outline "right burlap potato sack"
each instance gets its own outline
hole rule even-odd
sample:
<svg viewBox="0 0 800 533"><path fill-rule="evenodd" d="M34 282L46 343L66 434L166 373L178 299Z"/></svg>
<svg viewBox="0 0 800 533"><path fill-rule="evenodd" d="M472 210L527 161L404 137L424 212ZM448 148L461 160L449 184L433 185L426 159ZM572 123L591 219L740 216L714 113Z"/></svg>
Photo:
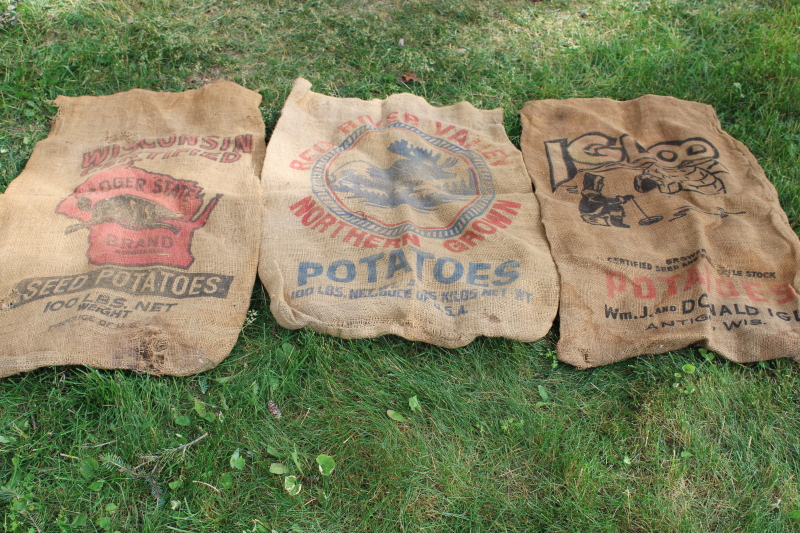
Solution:
<svg viewBox="0 0 800 533"><path fill-rule="evenodd" d="M543 219L561 281L559 360L583 368L599 366L641 354L663 353L696 343L736 362L748 362L800 355L800 312L798 308L800 245L779 203L778 194L748 149L723 131L712 106L668 97L648 95L625 103L607 99L548 100L527 102L521 112L523 125L522 150L541 207Z"/></svg>

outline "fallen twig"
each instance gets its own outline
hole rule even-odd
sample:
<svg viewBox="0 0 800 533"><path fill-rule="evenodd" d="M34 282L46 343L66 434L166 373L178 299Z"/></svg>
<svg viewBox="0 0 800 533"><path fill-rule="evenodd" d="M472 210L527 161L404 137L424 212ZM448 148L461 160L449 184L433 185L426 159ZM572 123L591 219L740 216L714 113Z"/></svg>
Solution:
<svg viewBox="0 0 800 533"><path fill-rule="evenodd" d="M221 494L221 491L212 485L209 484L201 481L194 480L191 482L207 486L208 487L209 487L215 491L219 494Z"/></svg>
<svg viewBox="0 0 800 533"><path fill-rule="evenodd" d="M105 446L117 442L118 441L114 440L100 444L94 445L80 446L76 447L88 449L91 448L97 448Z"/></svg>
<svg viewBox="0 0 800 533"><path fill-rule="evenodd" d="M208 431L201 436L194 440L188 443L179 446L173 449L173 451L178 451L182 450L185 451L185 449L194 444L198 442L208 436L209 435Z"/></svg>

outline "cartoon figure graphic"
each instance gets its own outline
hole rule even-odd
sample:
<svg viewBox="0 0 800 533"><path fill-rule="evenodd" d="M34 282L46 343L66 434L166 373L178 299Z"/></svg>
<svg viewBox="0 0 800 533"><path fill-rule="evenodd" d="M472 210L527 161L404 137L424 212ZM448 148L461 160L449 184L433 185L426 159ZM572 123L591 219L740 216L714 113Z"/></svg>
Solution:
<svg viewBox="0 0 800 533"><path fill-rule="evenodd" d="M571 192L579 192L581 196L578 207L582 219L588 224L629 228L626 218L625 204L632 203L643 216L637 223L643 227L665 220L663 215L648 215L633 193L648 194L655 192L674 197L682 193L712 196L726 193L724 179L729 173L720 162L718 150L708 141L700 137L657 143L646 149L627 134L618 139L596 132L585 134L571 141L560 139L544 142L550 166L551 187L554 192L563 185ZM720 207L710 211L684 204L674 210L671 221L682 217L691 210L723 218L736 213L728 212ZM580 192L576 186L567 184L574 181L580 182Z"/></svg>
<svg viewBox="0 0 800 533"><path fill-rule="evenodd" d="M689 139L691 144L683 146L687 141L680 143L676 141L657 144L649 148L648 152L655 152L657 160L642 165L642 173L636 176L634 183L636 191L644 193L656 189L665 194L673 194L684 191L707 195L722 194L726 192L724 183L721 178L727 176L728 172L717 159L718 153L713 145L702 139Z"/></svg>
<svg viewBox="0 0 800 533"><path fill-rule="evenodd" d="M632 195L609 197L603 196L602 191L605 179L602 175L585 172L583 180L583 188L581 192L582 197L579 206L582 219L590 224L621 227L631 227L624 222L625 211L622 204L632 199Z"/></svg>
<svg viewBox="0 0 800 533"><path fill-rule="evenodd" d="M133 166L129 163L97 174L78 186L72 194L60 202L55 212L80 221L64 229L67 235L83 229L89 229L89 247L87 254L90 264L110 264L144 266L163 265L187 268L195 261L190 249L194 231L204 226L222 196L218 194L203 207L203 189L194 181L182 180L166 175L153 173Z"/></svg>

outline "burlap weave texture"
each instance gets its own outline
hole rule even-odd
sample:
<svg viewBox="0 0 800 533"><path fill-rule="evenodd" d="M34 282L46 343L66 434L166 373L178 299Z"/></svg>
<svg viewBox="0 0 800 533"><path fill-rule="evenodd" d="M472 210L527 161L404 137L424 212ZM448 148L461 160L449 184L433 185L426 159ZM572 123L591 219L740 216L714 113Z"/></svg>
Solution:
<svg viewBox="0 0 800 533"><path fill-rule="evenodd" d="M523 129L522 148L528 170L541 203L543 219L561 279L559 359L582 368L606 364L639 354L660 353L697 343L738 362L800 356L800 312L798 308L800 246L779 203L777 193L748 149L723 131L711 106L667 97L649 95L627 102L599 99L544 100L526 103L522 111Z"/></svg>
<svg viewBox="0 0 800 533"><path fill-rule="evenodd" d="M280 324L289 328L307 327L345 338L377 336L388 333L449 347L463 346L478 336L501 336L527 341L538 339L548 331L556 311L558 288L556 273L540 220L537 203L519 153L506 137L500 110L482 111L465 102L446 107L433 107L420 97L401 93L382 100L339 99L310 92L310 82L297 80L268 146L263 173L264 223L259 276L269 292L272 312Z"/></svg>
<svg viewBox="0 0 800 533"><path fill-rule="evenodd" d="M81 364L106 368L124 368L160 374L190 374L214 366L230 352L244 321L256 272L260 231L251 221L260 219L259 175L265 151L264 126L258 107L260 95L230 82L217 82L200 89L177 93L157 93L138 89L109 96L58 97L58 115L48 138L37 144L28 165L0 198L0 376L48 365Z"/></svg>

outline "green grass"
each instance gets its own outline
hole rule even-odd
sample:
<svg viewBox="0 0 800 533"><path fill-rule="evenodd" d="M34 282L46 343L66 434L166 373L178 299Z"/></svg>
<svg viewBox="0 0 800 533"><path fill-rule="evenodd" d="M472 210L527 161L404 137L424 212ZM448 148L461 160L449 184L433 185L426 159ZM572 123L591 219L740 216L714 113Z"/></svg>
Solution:
<svg viewBox="0 0 800 533"><path fill-rule="evenodd" d="M748 366L704 358L694 349L634 359L586 372L552 362L557 330L535 344L483 338L462 349L447 350L391 337L353 342L277 326L258 287L251 303L257 319L245 328L232 354L214 370L186 379L72 367L48 368L0 380L0 524L4 531L378 532L419 531L665 532L800 532L792 513L800 510L800 373L796 362L782 359ZM800 230L800 5L789 0L495 1L152 1L27 0L17 5L18 23L8 22L7 0L0 4L0 97L0 192L21 172L35 143L46 136L55 110L47 103L58 95L109 94L134 88L177 91L228 78L262 93L264 119L271 133L294 78L306 76L320 93L372 99L408 90L440 106L466 99L481 108L503 107L508 135L517 143L521 132L517 110L529 99L580 97L633 98L650 92L713 104L726 130L749 146L778 190L792 226ZM290 496L269 466L279 461L304 484L300 495ZM337 462L332 476L320 476L314 459L324 452ZM396 76L415 71L425 83L401 84ZM406 415L406 423L389 419L388 408ZM284 412L280 419L269 414L270 399ZM414 414L407 401L417 395L422 411ZM691 375L680 370L687 362L698 367ZM237 449L245 465L230 463Z"/></svg>

